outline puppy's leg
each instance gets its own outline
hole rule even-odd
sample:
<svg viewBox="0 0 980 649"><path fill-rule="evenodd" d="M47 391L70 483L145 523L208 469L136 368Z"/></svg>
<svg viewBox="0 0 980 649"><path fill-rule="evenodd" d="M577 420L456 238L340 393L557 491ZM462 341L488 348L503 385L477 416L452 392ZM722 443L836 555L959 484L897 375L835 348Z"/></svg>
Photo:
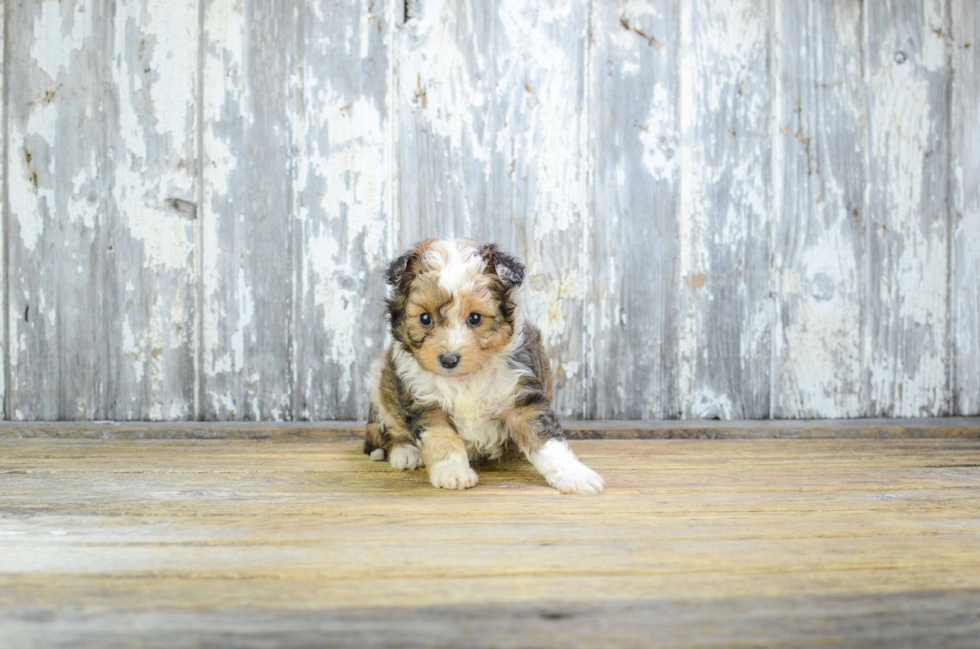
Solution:
<svg viewBox="0 0 980 649"><path fill-rule="evenodd" d="M384 450L387 443L387 437L384 426L381 422L381 417L378 409L371 403L365 434L364 453L368 455L371 460L380 461L386 460L387 452Z"/></svg>
<svg viewBox="0 0 980 649"><path fill-rule="evenodd" d="M443 413L432 413L422 430L421 435L422 456L427 467L430 481L434 487L460 490L474 487L478 482L478 476L470 466L465 444Z"/></svg>
<svg viewBox="0 0 980 649"><path fill-rule="evenodd" d="M552 410L526 407L513 409L506 414L505 421L512 437L538 472L543 476L548 484L563 493L574 494L597 494L604 490L604 481L600 475L579 461L567 444L560 425Z"/></svg>
<svg viewBox="0 0 980 649"><path fill-rule="evenodd" d="M387 453L384 448L386 434L379 424L370 421L366 426L366 434L364 446L364 452L368 455L371 460L382 461L386 459Z"/></svg>
<svg viewBox="0 0 980 649"><path fill-rule="evenodd" d="M392 443L388 454L390 463L393 468L401 470L417 469L424 467L424 462L418 446L409 432L401 428L389 427L387 431Z"/></svg>

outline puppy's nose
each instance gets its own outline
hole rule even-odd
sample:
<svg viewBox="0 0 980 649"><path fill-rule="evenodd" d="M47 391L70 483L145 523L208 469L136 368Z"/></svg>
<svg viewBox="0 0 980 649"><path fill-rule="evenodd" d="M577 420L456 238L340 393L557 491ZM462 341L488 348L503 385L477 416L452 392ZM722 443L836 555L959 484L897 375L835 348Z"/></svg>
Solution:
<svg viewBox="0 0 980 649"><path fill-rule="evenodd" d="M457 353L444 353L439 356L440 363L444 368L449 369L455 368L458 364L461 356Z"/></svg>

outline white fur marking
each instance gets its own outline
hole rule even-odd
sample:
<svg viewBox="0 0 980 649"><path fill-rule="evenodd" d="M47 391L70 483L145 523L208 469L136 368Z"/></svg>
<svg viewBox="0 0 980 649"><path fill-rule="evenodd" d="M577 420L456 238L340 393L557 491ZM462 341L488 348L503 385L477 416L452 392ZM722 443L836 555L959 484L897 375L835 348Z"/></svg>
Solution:
<svg viewBox="0 0 980 649"><path fill-rule="evenodd" d="M374 461L382 461L386 459L386 453L384 449L380 448L376 448L370 453L369 458Z"/></svg>
<svg viewBox="0 0 980 649"><path fill-rule="evenodd" d="M456 294L461 289L470 285L485 269L485 263L478 254L472 243L466 240L441 240L435 244L430 252L426 257L426 264L439 273L438 282L440 286L451 293Z"/></svg>
<svg viewBox="0 0 980 649"><path fill-rule="evenodd" d="M472 374L456 377L445 377L424 370L410 353L396 342L393 353L397 373L419 402L439 406L452 416L457 430L473 456L482 455L492 459L500 457L508 434L498 416L513 404L519 379L526 370L516 369L510 366L507 358L523 344L522 332L519 328L506 348L489 360L485 366Z"/></svg>
<svg viewBox="0 0 980 649"><path fill-rule="evenodd" d="M478 483L478 476L469 465L467 461L455 457L435 463L428 471L431 484L437 488L461 490L473 487Z"/></svg>
<svg viewBox="0 0 980 649"><path fill-rule="evenodd" d="M424 462L420 452L416 446L402 445L391 450L390 463L393 468L401 470L422 468L424 466Z"/></svg>
<svg viewBox="0 0 980 649"><path fill-rule="evenodd" d="M535 468L546 480L549 485L564 493L573 494L598 494L604 490L604 481L600 475L580 462L565 442L561 440L549 440L538 451L532 451L527 454L530 461Z"/></svg>

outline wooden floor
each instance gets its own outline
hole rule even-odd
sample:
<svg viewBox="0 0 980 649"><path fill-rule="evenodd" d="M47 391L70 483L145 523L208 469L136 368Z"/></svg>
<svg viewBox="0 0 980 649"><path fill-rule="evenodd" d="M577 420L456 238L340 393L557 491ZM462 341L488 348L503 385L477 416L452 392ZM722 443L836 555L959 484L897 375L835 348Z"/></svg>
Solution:
<svg viewBox="0 0 980 649"><path fill-rule="evenodd" d="M479 486L465 493L433 490L422 472L398 472L364 457L356 440L326 441L0 438L0 646L250 646L641 647L657 645L784 646L860 645L980 647L980 439L970 436L917 439L595 440L572 442L581 459L604 475L609 490L597 497L560 496L525 464L511 463L484 468Z"/></svg>

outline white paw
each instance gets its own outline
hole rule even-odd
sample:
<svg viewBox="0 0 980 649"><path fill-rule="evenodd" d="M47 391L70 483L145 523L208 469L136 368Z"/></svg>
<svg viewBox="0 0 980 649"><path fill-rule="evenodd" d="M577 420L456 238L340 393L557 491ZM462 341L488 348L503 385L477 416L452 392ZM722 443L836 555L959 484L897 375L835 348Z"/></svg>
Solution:
<svg viewBox="0 0 980 649"><path fill-rule="evenodd" d="M428 469L430 483L437 488L462 490L473 487L478 483L478 475L466 463L455 461L443 461L436 464Z"/></svg>
<svg viewBox="0 0 980 649"><path fill-rule="evenodd" d="M390 454L390 463L393 468L401 470L414 469L420 468L424 466L424 461L418 448L413 445L404 445L393 448Z"/></svg>
<svg viewBox="0 0 980 649"><path fill-rule="evenodd" d="M386 453L384 449L380 448L375 448L369 455L370 460L377 461L382 461L386 459Z"/></svg>
<svg viewBox="0 0 980 649"><path fill-rule="evenodd" d="M597 494L602 492L605 486L603 478L593 470L579 462L564 465L546 478L547 482L553 487L566 494Z"/></svg>

